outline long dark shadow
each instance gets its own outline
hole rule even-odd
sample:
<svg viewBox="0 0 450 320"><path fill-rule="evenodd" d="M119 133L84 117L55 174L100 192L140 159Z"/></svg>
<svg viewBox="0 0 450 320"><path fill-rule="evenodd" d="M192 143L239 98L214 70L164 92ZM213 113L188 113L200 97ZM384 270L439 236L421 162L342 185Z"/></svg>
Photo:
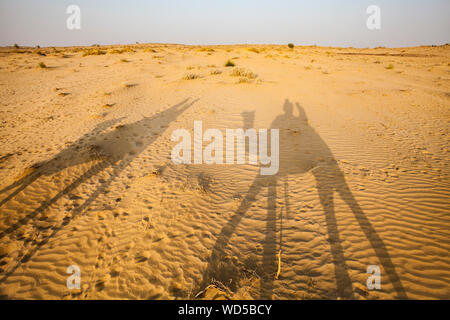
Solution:
<svg viewBox="0 0 450 320"><path fill-rule="evenodd" d="M0 207L9 201L43 175L51 175L66 168L88 162L92 160L96 157L96 153L89 153L90 150L86 150L86 155L79 156L84 150L80 150L80 147L89 137L102 135L104 131L124 118L120 118L118 119L108 120L100 123L89 133L84 135L65 149L48 161L34 164L31 168L32 172L22 177L16 181L0 190L0 194L5 193L12 189L17 188L5 198L0 201Z"/></svg>
<svg viewBox="0 0 450 320"><path fill-rule="evenodd" d="M212 279L221 280L226 283L226 277L234 277L234 283L238 280L239 275L227 271L221 260L225 254L225 249L240 222L263 187L268 187L268 195L267 220L263 254L263 273L261 277L261 286L260 299L272 299L273 285L276 268L276 192L277 182L280 178L284 178L285 203L286 217L290 216L290 207L288 191L288 175L295 175L310 172L314 175L321 204L324 211L335 274L338 297L350 299L354 298L351 278L350 278L339 233L334 206L334 192L337 191L352 211L365 235L369 241L396 291L399 299L406 299L407 296L384 243L366 216L354 197L346 182L345 176L340 169L331 151L321 137L309 124L303 108L297 103L298 116L294 116L292 103L286 99L283 107L284 113L276 118L272 123L271 128L280 128L280 167L278 173L271 177L257 176L253 182L237 210L220 232L212 249L200 288L205 288ZM250 121L244 117L244 123L247 128ZM279 247L282 247L281 226Z"/></svg>
<svg viewBox="0 0 450 320"><path fill-rule="evenodd" d="M98 186L82 205L73 210L71 219L85 210L119 175L132 161L144 151L165 131L169 124L173 121L187 109L198 100L190 102L186 99L164 111L131 124L124 125L102 134L95 134L95 147L96 157L102 159L52 198L45 201L35 210L4 230L0 231L0 239L13 232L21 226L28 223L40 213L44 211L62 197L68 194L77 187L111 166L113 171L109 178ZM13 182L14 187L20 186L20 192L43 175L54 174L62 170L61 165L61 159L66 159L65 154L70 157L71 153L79 149L79 144L75 144L63 151L53 159L42 164L38 167L39 172L35 172L20 180L19 184ZM65 219L60 226L54 226L52 233L37 242L32 249L21 257L15 265L0 278L0 283L4 282L21 264L29 260L34 254L72 220ZM129 142L136 140L136 134L148 132L150 127L154 130L153 135L144 142L133 144ZM64 168L83 163L78 159L72 162L64 163ZM1 191L12 189L8 187ZM93 160L88 158L88 162Z"/></svg>

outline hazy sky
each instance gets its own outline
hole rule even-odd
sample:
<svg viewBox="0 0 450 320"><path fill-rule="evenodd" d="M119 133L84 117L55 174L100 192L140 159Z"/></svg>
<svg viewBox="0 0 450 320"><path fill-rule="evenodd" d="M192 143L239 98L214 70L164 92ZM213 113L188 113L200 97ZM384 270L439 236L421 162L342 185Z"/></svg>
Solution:
<svg viewBox="0 0 450 320"><path fill-rule="evenodd" d="M0 46L16 44L23 45L60 46L79 45L158 42L166 43L203 44L263 43L284 44L290 42L300 45L309 45L366 47L385 46L392 47L450 43L450 0L271 0L230 0L224 1L210 0L14 0L0 0ZM66 27L67 14L65 9L71 4L77 4L81 9L81 30L70 31ZM367 7L373 4L381 7L381 30L370 31L366 28Z"/></svg>

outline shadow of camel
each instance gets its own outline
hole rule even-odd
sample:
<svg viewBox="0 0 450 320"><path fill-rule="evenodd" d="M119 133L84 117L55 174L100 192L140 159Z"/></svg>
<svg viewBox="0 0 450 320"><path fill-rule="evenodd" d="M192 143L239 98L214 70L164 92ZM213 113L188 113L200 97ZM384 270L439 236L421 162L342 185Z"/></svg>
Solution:
<svg viewBox="0 0 450 320"><path fill-rule="evenodd" d="M124 118L102 122L90 133L79 139L50 160L40 163L34 167L34 171L8 186L0 190L0 194L13 190L10 194L0 201L0 208L33 183L39 183L38 179L43 176L51 176L58 173L67 168L85 163L96 161L88 170L51 198L41 203L39 207L0 231L0 240L12 233L20 227L29 223L34 226L34 219L58 200L71 192L85 182L108 168L112 168L112 172L107 180L101 180L99 185L80 206L76 207L72 212L72 218L84 211L100 194L104 193L106 189L121 172L140 154L144 151L167 129L168 125L198 100L188 102L189 98L159 113L130 124L120 125L108 130L106 130ZM55 236L57 232L70 223L71 219L64 218L59 226L52 226L50 234L34 240L34 246L20 257L15 265L11 269L0 274L0 283L4 282L22 263L28 261L37 251L42 246ZM149 132L151 127L151 136L145 136L142 134ZM6 216L0 216L5 221Z"/></svg>
<svg viewBox="0 0 450 320"><path fill-rule="evenodd" d="M265 238L263 244L262 262L258 272L261 278L260 293L260 299L268 299L272 298L278 259L277 255L276 226L276 220L277 182L284 177L285 211L289 218L289 204L287 176L311 172L315 178L320 201L324 211L334 268L337 290L337 297L354 299L352 284L348 271L339 235L334 206L334 192L337 192L350 208L363 232L370 243L400 299L406 299L407 296L384 243L362 210L348 186L344 175L327 145L319 135L308 123L307 117L302 107L296 102L299 117L293 115L293 104L286 99L284 106L284 114L278 116L271 124L271 128L279 129L279 152L280 156L278 174L271 176L257 176L234 214L220 232L214 245L208 262L208 266L204 274L201 288L205 288L214 279L232 283L235 286L238 270L226 270L230 266L222 262L226 247L241 220L263 188L267 187L267 212ZM254 112L243 113L245 128L252 127ZM231 281L227 281L226 277L231 277ZM281 246L281 230L280 230L280 248Z"/></svg>

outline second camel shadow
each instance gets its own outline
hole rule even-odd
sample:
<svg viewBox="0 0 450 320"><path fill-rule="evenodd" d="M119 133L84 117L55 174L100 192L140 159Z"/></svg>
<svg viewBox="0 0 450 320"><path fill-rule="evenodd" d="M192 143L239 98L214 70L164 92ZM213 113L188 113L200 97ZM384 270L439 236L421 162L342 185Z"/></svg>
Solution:
<svg viewBox="0 0 450 320"><path fill-rule="evenodd" d="M231 238L242 219L262 189L267 187L267 209L265 238L263 242L262 263L257 269L261 280L259 299L273 299L274 282L278 264L277 249L277 184L283 177L284 183L285 205L286 215L289 216L289 204L287 176L311 172L315 178L317 191L324 211L335 275L338 298L354 299L352 283L348 270L338 229L334 204L334 193L338 193L351 210L359 225L375 252L397 294L399 299L407 299L407 296L385 244L365 214L355 198L346 181L345 177L329 147L315 130L310 126L304 109L297 103L295 104L299 115L294 117L294 106L287 98L283 106L284 113L278 116L271 124L271 129L279 129L279 172L272 176L264 176L258 175L254 180L238 208L221 230L213 247L200 288L203 289L214 280L218 280L229 285L232 290L237 290L236 286L240 276L238 268L223 262L226 248L229 244ZM253 125L254 112L243 112L244 127L250 129Z"/></svg>
<svg viewBox="0 0 450 320"><path fill-rule="evenodd" d="M12 268L0 272L0 284L7 280L21 264L26 262L44 245L72 220L76 216L83 212L95 201L99 195L103 194L111 184L132 162L161 136L172 122L198 100L185 100L169 108L150 117L145 117L141 120L129 124L119 125L110 130L106 130L118 123L122 118L102 122L89 133L79 139L51 159L35 165L32 171L0 190L0 194L8 194L0 202L0 208L29 188L32 184L39 187L41 177L58 175L67 168L89 163L95 163L90 168L67 185L60 191L40 204L29 212L17 212L19 216L13 223L3 223L7 226L0 231L0 242L5 237L11 235L22 226L29 225L35 227L36 219L40 219L40 214L44 212L61 198L68 195L78 187L109 168L113 169L107 179L101 179L95 188L79 206L74 208L70 219L65 219L58 225L53 225L49 234L32 242L36 243L30 249L17 259L17 263ZM3 211L0 219L7 222L9 217Z"/></svg>

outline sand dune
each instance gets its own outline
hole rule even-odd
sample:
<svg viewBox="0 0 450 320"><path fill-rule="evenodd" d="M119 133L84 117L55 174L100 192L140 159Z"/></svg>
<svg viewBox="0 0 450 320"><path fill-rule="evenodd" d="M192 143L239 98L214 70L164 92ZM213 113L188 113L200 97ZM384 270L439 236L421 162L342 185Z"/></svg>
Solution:
<svg viewBox="0 0 450 320"><path fill-rule="evenodd" d="M0 48L0 297L14 299L333 299L450 299L450 142L450 46L369 49L252 45L200 47L176 45L144 45L79 48ZM274 176L259 176L259 165L175 165L171 159L171 132L182 127L192 132L195 119L202 121L204 128L280 128L280 171ZM81 289L68 290L66 268L76 264L81 269ZM381 267L381 290L367 290L368 265Z"/></svg>

